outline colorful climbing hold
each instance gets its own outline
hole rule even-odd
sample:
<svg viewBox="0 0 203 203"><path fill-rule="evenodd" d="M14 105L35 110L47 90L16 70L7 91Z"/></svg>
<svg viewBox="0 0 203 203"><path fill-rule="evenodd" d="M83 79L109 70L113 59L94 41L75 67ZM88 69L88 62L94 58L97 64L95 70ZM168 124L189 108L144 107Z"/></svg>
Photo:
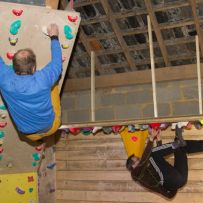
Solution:
<svg viewBox="0 0 203 203"><path fill-rule="evenodd" d="M13 166L13 165L10 161L7 165L8 168L12 168Z"/></svg>
<svg viewBox="0 0 203 203"><path fill-rule="evenodd" d="M158 129L159 128L161 124L159 123L151 123L149 126L153 129Z"/></svg>
<svg viewBox="0 0 203 203"><path fill-rule="evenodd" d="M0 107L1 110L6 110L6 108L4 104L1 104Z"/></svg>
<svg viewBox="0 0 203 203"><path fill-rule="evenodd" d="M6 115L1 113L0 114L0 118L5 119L6 117Z"/></svg>
<svg viewBox="0 0 203 203"><path fill-rule="evenodd" d="M51 163L47 165L48 170L49 169L53 169L56 165L56 163Z"/></svg>
<svg viewBox="0 0 203 203"><path fill-rule="evenodd" d="M23 195L21 194L25 194L25 191L18 187L16 187L16 191L17 193Z"/></svg>
<svg viewBox="0 0 203 203"><path fill-rule="evenodd" d="M4 128L7 124L7 122L1 121L0 124L0 128Z"/></svg>
<svg viewBox="0 0 203 203"><path fill-rule="evenodd" d="M65 25L64 28L64 33L67 39L71 40L73 38L72 29L67 25Z"/></svg>
<svg viewBox="0 0 203 203"><path fill-rule="evenodd" d="M33 192L33 188L29 188L29 192L32 193Z"/></svg>
<svg viewBox="0 0 203 203"><path fill-rule="evenodd" d="M23 12L23 10L22 9L18 10L19 9L14 9L13 8L12 13L17 16L21 16Z"/></svg>
<svg viewBox="0 0 203 203"><path fill-rule="evenodd" d="M69 131L73 134L75 135L80 133L80 129L78 128L69 128Z"/></svg>
<svg viewBox="0 0 203 203"><path fill-rule="evenodd" d="M3 139L0 139L0 145L3 145L4 141Z"/></svg>
<svg viewBox="0 0 203 203"><path fill-rule="evenodd" d="M7 51L6 55L9 60L12 60L14 56L14 53L8 52Z"/></svg>
<svg viewBox="0 0 203 203"><path fill-rule="evenodd" d="M78 16L72 16L68 15L68 20L71 22L76 22L78 20Z"/></svg>
<svg viewBox="0 0 203 203"><path fill-rule="evenodd" d="M123 126L117 125L113 126L112 125L112 129L114 133L118 133L122 127Z"/></svg>
<svg viewBox="0 0 203 203"><path fill-rule="evenodd" d="M66 58L64 55L62 58L62 62L63 62L67 59Z"/></svg>
<svg viewBox="0 0 203 203"><path fill-rule="evenodd" d="M35 161L39 161L41 157L42 156L38 153L33 153L32 156L33 157Z"/></svg>
<svg viewBox="0 0 203 203"><path fill-rule="evenodd" d="M38 151L41 151L44 147L43 143L42 145L36 147L34 148Z"/></svg>
<svg viewBox="0 0 203 203"><path fill-rule="evenodd" d="M0 161L3 160L3 155L0 155Z"/></svg>
<svg viewBox="0 0 203 203"><path fill-rule="evenodd" d="M2 131L0 131L0 139L1 139L5 137L5 133Z"/></svg>
<svg viewBox="0 0 203 203"><path fill-rule="evenodd" d="M19 29L20 29L21 25L21 20L17 20L13 22L10 27L10 32L12 35L16 35L17 34Z"/></svg>
<svg viewBox="0 0 203 203"><path fill-rule="evenodd" d="M66 49L70 47L66 44L62 44L61 47L64 49Z"/></svg>
<svg viewBox="0 0 203 203"><path fill-rule="evenodd" d="M34 177L32 176L28 176L28 182L34 182Z"/></svg>
<svg viewBox="0 0 203 203"><path fill-rule="evenodd" d="M3 151L3 147L0 147L0 154L3 153L4 149Z"/></svg>
<svg viewBox="0 0 203 203"><path fill-rule="evenodd" d="M135 142L138 140L138 137L136 136L132 136L131 139L134 143Z"/></svg>
<svg viewBox="0 0 203 203"><path fill-rule="evenodd" d="M11 39L13 38L9 37L8 39L11 46L15 46L17 44L18 40L18 38Z"/></svg>
<svg viewBox="0 0 203 203"><path fill-rule="evenodd" d="M36 162L32 162L32 166L34 167L38 165L38 163Z"/></svg>

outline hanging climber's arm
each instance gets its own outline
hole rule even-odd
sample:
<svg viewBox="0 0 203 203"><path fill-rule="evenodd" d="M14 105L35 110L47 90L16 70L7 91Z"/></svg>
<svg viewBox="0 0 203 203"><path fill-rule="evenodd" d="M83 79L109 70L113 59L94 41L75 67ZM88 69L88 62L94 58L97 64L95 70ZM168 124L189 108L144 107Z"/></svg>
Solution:
<svg viewBox="0 0 203 203"><path fill-rule="evenodd" d="M42 82L43 81L44 81L44 85L53 86L54 83L58 80L60 75L62 71L62 54L60 45L58 37L59 35L59 30L57 25L55 24L51 24L47 29L48 36L50 37L51 43L51 61L41 70L36 73Z"/></svg>

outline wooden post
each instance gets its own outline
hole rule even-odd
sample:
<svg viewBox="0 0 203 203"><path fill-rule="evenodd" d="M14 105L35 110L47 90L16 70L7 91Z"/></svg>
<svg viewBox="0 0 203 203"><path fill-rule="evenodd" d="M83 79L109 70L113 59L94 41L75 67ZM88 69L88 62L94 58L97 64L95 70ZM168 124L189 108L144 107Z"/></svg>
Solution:
<svg viewBox="0 0 203 203"><path fill-rule="evenodd" d="M149 40L150 54L151 69L152 81L152 86L153 96L154 112L154 117L158 117L157 103L156 96L156 88L155 73L154 55L153 46L152 32L151 25L150 17L148 16L147 15L148 29Z"/></svg>
<svg viewBox="0 0 203 203"><path fill-rule="evenodd" d="M94 122L95 120L95 52L93 51L91 51L91 121Z"/></svg>
<svg viewBox="0 0 203 203"><path fill-rule="evenodd" d="M200 63L200 54L199 43L199 39L197 34L195 38L196 40L196 53L197 65L197 69L198 85L198 91L199 107L199 114L202 114L202 91L201 82L201 78Z"/></svg>

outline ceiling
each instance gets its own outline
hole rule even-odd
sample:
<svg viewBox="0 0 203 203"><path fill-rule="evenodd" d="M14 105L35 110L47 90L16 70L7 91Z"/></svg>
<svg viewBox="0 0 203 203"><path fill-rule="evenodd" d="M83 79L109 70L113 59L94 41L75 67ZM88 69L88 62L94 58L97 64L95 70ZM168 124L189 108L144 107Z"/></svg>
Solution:
<svg viewBox="0 0 203 203"><path fill-rule="evenodd" d="M94 51L96 56L96 75L99 76L138 71L150 69L150 59L147 20L147 15L149 15L151 20L153 30L154 52L155 68L161 68L196 63L195 39L195 35L199 34L200 47L203 51L202 29L203 27L203 1L187 0L74 0L74 9L81 13L82 19L78 36L74 50L72 54L72 59L69 65L69 69L68 78L84 78L90 76L91 56L91 51ZM65 0L61 0L59 4L59 9L66 9L69 1Z"/></svg>
<svg viewBox="0 0 203 203"><path fill-rule="evenodd" d="M148 33L147 20L147 14L150 17L153 30L153 40L155 68L163 68L196 63L195 38L196 33L199 37L200 50L203 50L203 41L202 37L203 21L203 0L75 0L73 8L80 13L82 19L70 62L67 77L72 79L85 78L90 77L91 57L91 51L94 51L96 62L96 76L102 76L133 72L150 69L150 59ZM68 9L70 6L69 0L14 0L16 1L4 0L10 2L32 4L44 6L48 3L54 5L58 5L58 9Z"/></svg>

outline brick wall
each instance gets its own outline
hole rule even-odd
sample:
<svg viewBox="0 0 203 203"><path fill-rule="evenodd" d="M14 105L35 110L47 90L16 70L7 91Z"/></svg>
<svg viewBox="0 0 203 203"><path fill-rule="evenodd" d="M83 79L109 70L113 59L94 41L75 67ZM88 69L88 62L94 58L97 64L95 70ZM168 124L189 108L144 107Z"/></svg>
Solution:
<svg viewBox="0 0 203 203"><path fill-rule="evenodd" d="M153 117L153 106L152 89L151 84L146 84L142 85L138 85L101 89L96 89L96 121L101 120L133 119L148 118ZM188 80L186 81L176 81L157 83L157 95L158 113L159 117L190 115L199 115L198 102L198 97L197 80ZM62 100L62 117L63 123L72 122L86 122L91 120L91 111L90 107L91 105L90 90L85 91L63 93Z"/></svg>

